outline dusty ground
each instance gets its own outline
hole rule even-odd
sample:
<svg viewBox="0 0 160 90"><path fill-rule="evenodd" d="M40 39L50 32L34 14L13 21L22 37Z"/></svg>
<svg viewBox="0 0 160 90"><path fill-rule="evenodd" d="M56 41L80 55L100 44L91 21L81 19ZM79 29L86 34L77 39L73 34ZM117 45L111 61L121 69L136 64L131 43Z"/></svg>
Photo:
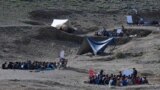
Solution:
<svg viewBox="0 0 160 90"><path fill-rule="evenodd" d="M130 68L136 67L138 70L140 75L145 76L149 78L150 85L145 85L122 87L118 87L112 88L118 90L145 90L159 90L160 86L160 26L149 26L145 27L141 26L129 26L125 25L125 15L131 8L135 8L140 11L146 12L147 11L151 11L157 12L160 10L159 4L160 2L156 0L136 0L132 1L122 0L81 0L44 0L46 1L38 0L40 1L31 0L30 2L26 0L1 0L0 3L0 44L0 65L6 61L25 61L29 60L48 61L56 61L60 50L64 49L66 53L66 58L69 59L68 68L67 70L58 70L48 71L36 72L17 70L4 70L0 69L0 90L14 90L12 89L21 90L91 90L100 90L109 89L109 86L101 86L84 84L83 82L88 79L87 74L89 68L94 68L97 72L101 69L104 69L106 73L110 74L112 73L116 73L120 70L124 70ZM68 18L71 20L71 24L79 29L81 33L80 35L92 34L97 28L104 26L107 28L113 28L118 27L124 24L125 28L150 30L152 33L145 37L139 38L134 38L129 42L125 44L121 45L117 45L115 49L111 55L97 56L92 56L89 54L81 55L76 55L77 52L80 46L80 44L76 42L67 41L56 38L37 39L36 36L38 36L41 28L49 27L50 23L51 23L53 18ZM125 56L122 58L116 57L117 53L120 53ZM41 10L43 12L37 15L37 10ZM105 52L108 53L111 47L108 47ZM35 11L34 15L29 12ZM152 17L155 18L160 18L160 17ZM158 16L158 14L154 16Z"/></svg>

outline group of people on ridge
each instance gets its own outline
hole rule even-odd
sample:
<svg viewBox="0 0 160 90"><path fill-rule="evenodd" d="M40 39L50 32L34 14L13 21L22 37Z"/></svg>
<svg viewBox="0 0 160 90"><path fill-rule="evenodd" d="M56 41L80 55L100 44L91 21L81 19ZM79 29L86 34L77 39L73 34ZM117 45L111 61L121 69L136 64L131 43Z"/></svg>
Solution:
<svg viewBox="0 0 160 90"><path fill-rule="evenodd" d="M148 81L146 77L141 77L137 76L137 71L134 67L133 69L133 73L131 75L127 76L123 74L122 74L121 70L118 75L110 74L112 75L104 74L104 71L102 70L97 74L96 75L93 69L91 69L89 71L89 83L92 84L102 85L117 86L122 86L133 85L148 84Z"/></svg>
<svg viewBox="0 0 160 90"><path fill-rule="evenodd" d="M114 30L115 31L109 31L104 28L106 27L104 27L96 32L95 33L96 36L101 36L114 37L123 37L124 34L123 29L124 31L124 26L122 24L122 27Z"/></svg>

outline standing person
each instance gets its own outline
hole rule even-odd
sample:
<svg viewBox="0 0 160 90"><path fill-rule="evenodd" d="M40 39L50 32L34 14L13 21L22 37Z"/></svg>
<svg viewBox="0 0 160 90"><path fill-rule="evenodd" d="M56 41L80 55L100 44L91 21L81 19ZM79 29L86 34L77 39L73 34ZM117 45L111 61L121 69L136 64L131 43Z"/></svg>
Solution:
<svg viewBox="0 0 160 90"><path fill-rule="evenodd" d="M133 70L133 77L137 77L137 73L138 73L136 69L134 67Z"/></svg>
<svg viewBox="0 0 160 90"><path fill-rule="evenodd" d="M104 26L102 30L102 35L105 36L106 36L106 30Z"/></svg>
<svg viewBox="0 0 160 90"><path fill-rule="evenodd" d="M64 61L64 57L65 59L64 54L65 53L63 49L62 51L61 49L59 57L60 59L59 58L59 63L63 63Z"/></svg>
<svg viewBox="0 0 160 90"><path fill-rule="evenodd" d="M124 27L124 25L121 26L122 30L126 29Z"/></svg>
<svg viewBox="0 0 160 90"><path fill-rule="evenodd" d="M99 84L102 84L104 82L102 80L104 76L104 71L102 70L101 69L98 75L99 79Z"/></svg>
<svg viewBox="0 0 160 90"><path fill-rule="evenodd" d="M64 55L65 54L64 50L61 50L60 53L59 57L64 59L65 58Z"/></svg>
<svg viewBox="0 0 160 90"><path fill-rule="evenodd" d="M122 71L119 71L119 77L122 77Z"/></svg>
<svg viewBox="0 0 160 90"><path fill-rule="evenodd" d="M65 58L65 54L64 50L61 50L60 55L59 68L62 68L60 67L66 68L68 60L66 59Z"/></svg>

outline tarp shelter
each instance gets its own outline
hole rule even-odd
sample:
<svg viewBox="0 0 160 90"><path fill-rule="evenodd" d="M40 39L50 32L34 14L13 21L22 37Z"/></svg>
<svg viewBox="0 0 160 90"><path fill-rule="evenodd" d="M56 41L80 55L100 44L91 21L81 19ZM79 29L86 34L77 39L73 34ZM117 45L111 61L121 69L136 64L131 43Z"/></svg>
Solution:
<svg viewBox="0 0 160 90"><path fill-rule="evenodd" d="M84 54L90 52L94 54L94 55L98 55L96 54L104 52L105 48L109 45L113 44L114 42L114 38L113 37L111 38L106 39L102 41L96 41L91 38L88 37L84 39L82 44L78 52L78 55Z"/></svg>
<svg viewBox="0 0 160 90"><path fill-rule="evenodd" d="M133 70L131 69L126 69L128 70L124 70L122 73L122 75L129 76L131 76L133 74Z"/></svg>
<svg viewBox="0 0 160 90"><path fill-rule="evenodd" d="M67 25L68 27L69 23L68 21L70 20L66 19L54 19L51 25L51 26L56 28L59 29L64 25Z"/></svg>
<svg viewBox="0 0 160 90"><path fill-rule="evenodd" d="M127 24L133 24L133 20L132 15L128 15L130 16L126 16L127 20Z"/></svg>

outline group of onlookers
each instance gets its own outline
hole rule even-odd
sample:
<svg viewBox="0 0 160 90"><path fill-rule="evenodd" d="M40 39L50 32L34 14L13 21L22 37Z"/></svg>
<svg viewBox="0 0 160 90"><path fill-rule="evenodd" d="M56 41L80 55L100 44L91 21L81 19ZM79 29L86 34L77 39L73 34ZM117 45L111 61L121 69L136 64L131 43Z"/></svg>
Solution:
<svg viewBox="0 0 160 90"><path fill-rule="evenodd" d="M123 24L122 27L114 30L115 31L109 31L104 28L104 27L96 32L95 33L96 36L101 36L114 37L123 37L124 31L123 33L124 28Z"/></svg>
<svg viewBox="0 0 160 90"><path fill-rule="evenodd" d="M150 21L146 21L141 17L140 16L138 23L138 25L159 25L159 21L154 20Z"/></svg>
<svg viewBox="0 0 160 90"><path fill-rule="evenodd" d="M104 85L115 86L122 86L133 85L148 84L148 81L146 77L141 77L137 76L137 71L134 67L133 69L133 73L132 74L127 76L123 74L122 74L121 70L118 75L112 75L114 74L107 75L109 74L104 74L104 71L102 70L97 74L96 75L93 69L89 70L89 83L92 84Z"/></svg>
<svg viewBox="0 0 160 90"><path fill-rule="evenodd" d="M2 64L2 69L14 69L29 70L33 70L37 69L44 70L49 69L53 69L57 68L56 62L47 62L33 61L34 62L30 61L25 61L27 62L7 62L9 63L6 62Z"/></svg>

